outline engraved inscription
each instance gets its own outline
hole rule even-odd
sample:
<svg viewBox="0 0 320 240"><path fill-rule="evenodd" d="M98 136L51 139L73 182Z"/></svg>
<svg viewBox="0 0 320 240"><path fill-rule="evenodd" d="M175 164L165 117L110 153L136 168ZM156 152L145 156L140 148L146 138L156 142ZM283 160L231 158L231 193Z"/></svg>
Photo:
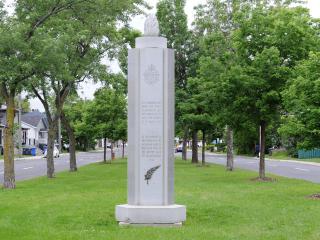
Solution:
<svg viewBox="0 0 320 240"><path fill-rule="evenodd" d="M141 136L141 157L146 158L151 161L156 160L160 157L161 157L161 137L159 136Z"/></svg>
<svg viewBox="0 0 320 240"><path fill-rule="evenodd" d="M147 84L152 85L153 85L158 82L159 82L160 78L160 74L159 72L153 64L149 65L147 69L144 73L143 76L144 76L144 80Z"/></svg>
<svg viewBox="0 0 320 240"><path fill-rule="evenodd" d="M159 168L160 168L161 165L160 165L153 167L148 170L145 175L145 179L147 182L148 185L149 183L149 182L151 179L155 171Z"/></svg>
<svg viewBox="0 0 320 240"><path fill-rule="evenodd" d="M142 102L141 107L141 120L142 124L157 124L161 123L162 117L162 105L160 102L156 101L150 101L148 102Z"/></svg>

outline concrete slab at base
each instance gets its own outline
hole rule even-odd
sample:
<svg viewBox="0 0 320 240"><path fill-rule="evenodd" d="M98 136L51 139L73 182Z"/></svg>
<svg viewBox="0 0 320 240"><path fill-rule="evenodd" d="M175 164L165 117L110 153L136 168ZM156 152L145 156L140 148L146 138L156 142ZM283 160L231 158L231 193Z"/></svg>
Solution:
<svg viewBox="0 0 320 240"><path fill-rule="evenodd" d="M119 226L122 227L182 227L182 222L178 223L168 224L137 224L131 223L119 222Z"/></svg>
<svg viewBox="0 0 320 240"><path fill-rule="evenodd" d="M178 205L158 206L145 206L131 205L126 204L122 205L116 205L116 219L118 222L130 224L174 224L184 222L186 219L186 207L182 205Z"/></svg>

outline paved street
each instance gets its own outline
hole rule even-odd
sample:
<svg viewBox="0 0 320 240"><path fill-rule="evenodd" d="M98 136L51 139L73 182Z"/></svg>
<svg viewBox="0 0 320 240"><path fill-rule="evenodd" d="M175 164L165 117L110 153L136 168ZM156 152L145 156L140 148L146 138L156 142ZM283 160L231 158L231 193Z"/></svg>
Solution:
<svg viewBox="0 0 320 240"><path fill-rule="evenodd" d="M302 179L316 183L320 183L320 164L311 164L307 162L306 163L282 161L278 160L266 160L266 172L281 176L292 178ZM250 157L236 156L234 164L235 168L247 169L249 170L258 171L259 167L259 159L257 158ZM206 156L206 162L210 163L214 163L224 165L226 164L226 156L221 154L217 154L207 153ZM188 152L188 158L191 158L191 152ZM201 161L201 157L199 154L199 161Z"/></svg>
<svg viewBox="0 0 320 240"><path fill-rule="evenodd" d="M266 172L287 177L307 180L313 182L320 183L320 164L314 165L307 163L292 162L273 160L266 160ZM39 159L28 159L15 161L16 180L23 180L46 175L46 159L41 158ZM92 163L102 161L103 157L103 152L79 152L77 155L77 161L78 167ZM247 169L249 170L258 171L258 165L259 163L258 158L238 156L235 159L235 168ZM65 154L55 159L55 168L56 172L64 171L69 169L69 155ZM206 153L206 163L213 163L225 165L226 161L226 155L218 154ZM3 161L0 161L0 183L3 183ZM117 156L121 156L121 150L115 150ZM110 149L108 149L107 156L110 160ZM188 157L191 158L191 152L188 152ZM176 156L180 156L182 154L177 152ZM199 154L199 159L201 162L201 157Z"/></svg>
<svg viewBox="0 0 320 240"><path fill-rule="evenodd" d="M40 176L46 176L46 158L38 158L36 159L31 159L19 160L15 161L15 167L16 179L17 181L22 180L29 179ZM97 162L101 162L103 159L103 152L78 152L77 155L77 163L78 167L92 163ZM58 172L64 171L69 169L69 154L62 154L59 158L55 158L55 171ZM3 172L4 170L3 161L0 161L0 183L3 183ZM121 156L121 149L115 149L116 156ZM107 151L107 159L110 159L110 148Z"/></svg>

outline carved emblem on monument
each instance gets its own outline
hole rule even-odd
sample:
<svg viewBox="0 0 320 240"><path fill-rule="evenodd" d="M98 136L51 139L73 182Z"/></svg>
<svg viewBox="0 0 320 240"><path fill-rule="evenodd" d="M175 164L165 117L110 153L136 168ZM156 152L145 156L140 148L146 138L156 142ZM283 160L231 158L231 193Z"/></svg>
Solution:
<svg viewBox="0 0 320 240"><path fill-rule="evenodd" d="M150 65L149 65L147 69L144 73L143 76L144 74L144 80L147 84L152 85L156 83L160 80L160 75L158 71L154 65L152 64Z"/></svg>
<svg viewBox="0 0 320 240"><path fill-rule="evenodd" d="M145 175L145 179L147 182L148 185L149 183L149 182L151 179L155 171L159 168L160 168L161 165L158 165L158 166L151 168L147 171Z"/></svg>

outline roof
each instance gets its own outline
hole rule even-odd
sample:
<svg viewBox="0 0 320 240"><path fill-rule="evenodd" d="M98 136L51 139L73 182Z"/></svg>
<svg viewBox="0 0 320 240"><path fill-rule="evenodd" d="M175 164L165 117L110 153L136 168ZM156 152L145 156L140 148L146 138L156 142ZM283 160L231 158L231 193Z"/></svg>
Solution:
<svg viewBox="0 0 320 240"><path fill-rule="evenodd" d="M37 127L40 121L43 121L44 126L45 124L46 129L48 125L46 116L45 114L38 111L31 111L33 112L25 113L23 114L21 118L22 121L32 126Z"/></svg>

